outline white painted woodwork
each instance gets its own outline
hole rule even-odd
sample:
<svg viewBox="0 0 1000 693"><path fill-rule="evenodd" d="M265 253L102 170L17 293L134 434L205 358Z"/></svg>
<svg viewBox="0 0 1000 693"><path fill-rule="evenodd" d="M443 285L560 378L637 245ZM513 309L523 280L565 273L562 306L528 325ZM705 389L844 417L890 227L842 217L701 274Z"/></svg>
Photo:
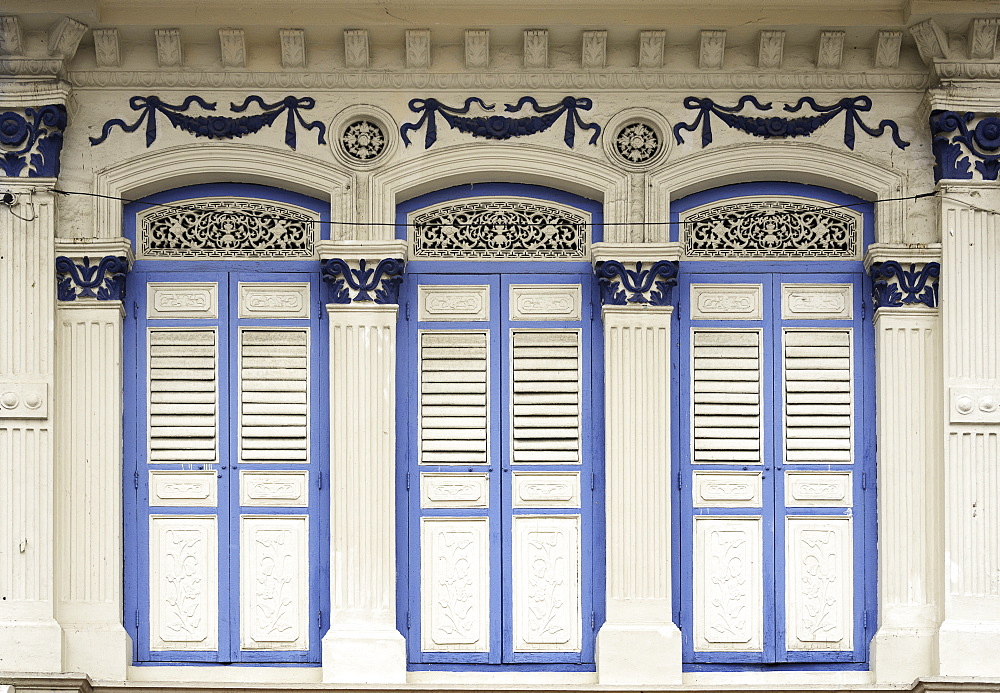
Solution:
<svg viewBox="0 0 1000 693"><path fill-rule="evenodd" d="M152 328L148 329L148 459L150 463L212 463L218 460L218 373L217 332L215 327L202 329Z"/></svg>
<svg viewBox="0 0 1000 693"><path fill-rule="evenodd" d="M693 329L692 334L692 390L693 394L692 415L692 463L720 463L731 462L758 463L761 459L762 430L761 393L762 364L760 331L753 329L729 330L707 329Z"/></svg>
<svg viewBox="0 0 1000 693"><path fill-rule="evenodd" d="M852 329L790 329L783 330L784 415L784 461L798 463L850 463L853 459L853 398Z"/></svg>
<svg viewBox="0 0 1000 693"><path fill-rule="evenodd" d="M310 600L309 593L308 517L291 515L273 516L241 515L240 520L240 647L246 650L303 650L309 647Z"/></svg>
<svg viewBox="0 0 1000 693"><path fill-rule="evenodd" d="M418 320L423 321L488 321L490 312L490 285L419 285L418 290Z"/></svg>
<svg viewBox="0 0 1000 693"><path fill-rule="evenodd" d="M852 472L842 472L786 471L784 476L785 496L785 506L790 507L853 507L852 488Z"/></svg>
<svg viewBox="0 0 1000 693"><path fill-rule="evenodd" d="M853 646L854 609L853 604L853 577L852 518L848 516L817 516L797 517L791 516L786 518L785 548L786 646L789 651L829 650L851 650Z"/></svg>
<svg viewBox="0 0 1000 693"><path fill-rule="evenodd" d="M580 332L574 329L558 330L516 330L511 330L512 390L512 405L513 423L511 427L512 445L511 458L513 463L578 463L580 459L581 417L581 394L582 384Z"/></svg>
<svg viewBox="0 0 1000 693"><path fill-rule="evenodd" d="M308 282L238 282L238 309L240 318L308 318L311 304L310 297L310 286Z"/></svg>
<svg viewBox="0 0 1000 693"><path fill-rule="evenodd" d="M490 611L489 536L488 517L452 518L422 517L420 521L421 557L421 649L428 652L488 652L490 647L489 636Z"/></svg>
<svg viewBox="0 0 1000 693"><path fill-rule="evenodd" d="M240 504L244 506L265 507L308 507L309 474L307 470L292 470L250 471L243 469L239 473L240 493Z"/></svg>
<svg viewBox="0 0 1000 693"><path fill-rule="evenodd" d="M760 517L736 517L696 516L693 523L694 545L693 593L694 625L693 648L698 651L760 652L763 645L763 589L762 522Z"/></svg>
<svg viewBox="0 0 1000 693"><path fill-rule="evenodd" d="M149 475L149 505L164 507L215 507L217 503L217 474L214 470L202 471L182 471L150 470Z"/></svg>
<svg viewBox="0 0 1000 693"><path fill-rule="evenodd" d="M421 500L421 508L485 508L489 507L489 479L487 473L444 473L422 472L420 476Z"/></svg>
<svg viewBox="0 0 1000 693"><path fill-rule="evenodd" d="M542 285L510 285L509 318L514 321L539 320L560 320L575 321L581 319L582 305L582 287L578 284L546 284Z"/></svg>
<svg viewBox="0 0 1000 693"><path fill-rule="evenodd" d="M512 507L517 508L580 508L581 498L580 472L571 472L547 471L543 472L516 470L512 472Z"/></svg>
<svg viewBox="0 0 1000 693"><path fill-rule="evenodd" d="M280 462L305 463L309 461L309 332L307 328L286 329L244 328L239 331L239 390L240 404L239 427L239 460L244 463Z"/></svg>
<svg viewBox="0 0 1000 693"><path fill-rule="evenodd" d="M147 282L147 318L153 319L198 318L214 319L218 317L218 282Z"/></svg>
<svg viewBox="0 0 1000 693"><path fill-rule="evenodd" d="M693 476L692 492L693 494L693 507L761 507L763 498L762 487L762 471L694 471Z"/></svg>
<svg viewBox="0 0 1000 693"><path fill-rule="evenodd" d="M691 318L695 320L702 319L725 320L761 320L763 313L763 287L759 284L691 284L690 291Z"/></svg>
<svg viewBox="0 0 1000 693"><path fill-rule="evenodd" d="M7 419L48 419L49 391L48 384L44 382L5 382L0 385L0 418Z"/></svg>
<svg viewBox="0 0 1000 693"><path fill-rule="evenodd" d="M783 319L853 319L853 286L849 284L796 284L781 284L781 307Z"/></svg>
<svg viewBox="0 0 1000 693"><path fill-rule="evenodd" d="M1000 423L1000 389L993 387L950 387L948 391L950 404L949 409L949 422L955 424L995 424Z"/></svg>
<svg viewBox="0 0 1000 693"><path fill-rule="evenodd" d="M149 584L150 603L149 622L151 650L216 650L218 646L218 553L217 520L215 516L154 515L149 516Z"/></svg>
<svg viewBox="0 0 1000 693"><path fill-rule="evenodd" d="M420 464L481 464L487 462L489 419L488 397L489 365L488 332L435 331L419 333L419 347L420 395L418 413Z"/></svg>
<svg viewBox="0 0 1000 693"><path fill-rule="evenodd" d="M515 652L578 652L582 647L580 515L518 515L513 518L512 546L513 646Z"/></svg>

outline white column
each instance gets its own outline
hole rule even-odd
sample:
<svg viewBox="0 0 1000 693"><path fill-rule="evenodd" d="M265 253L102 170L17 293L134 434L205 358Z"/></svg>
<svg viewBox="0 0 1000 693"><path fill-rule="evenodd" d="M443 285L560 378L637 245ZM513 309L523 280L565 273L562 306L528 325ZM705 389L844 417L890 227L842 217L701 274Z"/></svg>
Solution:
<svg viewBox="0 0 1000 693"><path fill-rule="evenodd" d="M879 626L872 643L872 662L876 683L911 683L915 678L937 674L937 631L940 621L942 578L942 490L943 476L941 434L942 429L941 402L941 347L938 310L925 307L880 307L875 314L878 438L878 526Z"/></svg>
<svg viewBox="0 0 1000 693"><path fill-rule="evenodd" d="M607 618L597 637L597 667L600 684L620 685L660 685L681 683L681 635L672 618L671 577L671 432L669 427L671 362L670 357L671 307L607 305L603 309L605 344L605 405L607 573Z"/></svg>
<svg viewBox="0 0 1000 693"><path fill-rule="evenodd" d="M13 208L0 208L0 597L0 669L9 671L62 672L62 632L55 618L53 518L53 456L52 452L53 328L55 300L53 199L51 192L38 190L56 184L52 179L3 179L3 187L19 196Z"/></svg>
<svg viewBox="0 0 1000 693"><path fill-rule="evenodd" d="M58 304L56 325L55 412L59 424L56 433L55 489L59 502L56 508L58 617L64 632L64 668L68 671L83 671L95 679L125 681L131 657L131 640L122 623L123 598L122 473L122 323L125 312L121 301L78 300Z"/></svg>
<svg viewBox="0 0 1000 693"><path fill-rule="evenodd" d="M941 183L943 260L941 301L945 397L944 502L945 557L944 619L939 634L940 675L950 676L1000 676L1000 472L1000 312L997 301L1000 286L1000 182Z"/></svg>
<svg viewBox="0 0 1000 693"><path fill-rule="evenodd" d="M323 641L323 681L339 683L404 683L406 679L405 639L396 629L395 530L395 335L398 306L363 303L327 305L330 326L331 572L331 625Z"/></svg>

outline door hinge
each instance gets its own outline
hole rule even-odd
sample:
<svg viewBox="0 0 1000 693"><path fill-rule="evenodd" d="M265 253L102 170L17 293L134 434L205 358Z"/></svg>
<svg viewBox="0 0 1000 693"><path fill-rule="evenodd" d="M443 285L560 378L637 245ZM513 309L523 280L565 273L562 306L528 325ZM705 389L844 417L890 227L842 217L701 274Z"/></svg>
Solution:
<svg viewBox="0 0 1000 693"><path fill-rule="evenodd" d="M595 490L596 486L596 473L592 473L591 476L591 491Z"/></svg>
<svg viewBox="0 0 1000 693"><path fill-rule="evenodd" d="M322 489L323 485L323 473L324 472L320 471L317 474L317 481L318 489Z"/></svg>
<svg viewBox="0 0 1000 693"><path fill-rule="evenodd" d="M596 626L596 621L595 614L592 610L592 612L590 616L590 626L592 631L594 630Z"/></svg>
<svg viewBox="0 0 1000 693"><path fill-rule="evenodd" d="M860 308L862 322L864 322L866 318L867 308L867 304L863 299L861 302L861 310Z"/></svg>
<svg viewBox="0 0 1000 693"><path fill-rule="evenodd" d="M139 612L138 608L135 612L135 628L138 630L140 626Z"/></svg>
<svg viewBox="0 0 1000 693"><path fill-rule="evenodd" d="M133 475L134 479L134 485L135 489L139 489L139 475L137 470L135 470Z"/></svg>
<svg viewBox="0 0 1000 693"><path fill-rule="evenodd" d="M406 474L406 490L409 491L410 489L410 474L408 471Z"/></svg>
<svg viewBox="0 0 1000 693"><path fill-rule="evenodd" d="M406 628L409 630L411 627L411 618L409 610L406 614Z"/></svg>
<svg viewBox="0 0 1000 693"><path fill-rule="evenodd" d="M405 317L406 321L410 321L411 319L411 303L407 301L405 309Z"/></svg>
<svg viewBox="0 0 1000 693"><path fill-rule="evenodd" d="M861 476L861 486L862 490L866 490L867 486L867 477L866 473L863 472Z"/></svg>
<svg viewBox="0 0 1000 693"><path fill-rule="evenodd" d="M317 628L320 629L322 628L322 610L319 610L317 614Z"/></svg>
<svg viewBox="0 0 1000 693"><path fill-rule="evenodd" d="M137 321L138 313L139 313L138 308L138 303L135 301L133 301L133 307L132 318Z"/></svg>
<svg viewBox="0 0 1000 693"><path fill-rule="evenodd" d="M863 628L866 632L868 628L868 612L866 611L864 612L863 613Z"/></svg>
<svg viewBox="0 0 1000 693"><path fill-rule="evenodd" d="M678 470L677 477L677 486L678 490L682 490L682 472Z"/></svg>
<svg viewBox="0 0 1000 693"><path fill-rule="evenodd" d="M324 306L322 303L318 303L320 304L317 304L317 319L318 319L322 320L324 311Z"/></svg>

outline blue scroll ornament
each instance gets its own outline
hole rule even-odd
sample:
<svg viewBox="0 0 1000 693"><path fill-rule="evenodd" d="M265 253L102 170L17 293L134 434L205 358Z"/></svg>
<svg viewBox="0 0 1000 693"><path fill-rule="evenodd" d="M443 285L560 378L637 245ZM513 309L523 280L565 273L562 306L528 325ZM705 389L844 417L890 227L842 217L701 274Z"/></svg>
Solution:
<svg viewBox="0 0 1000 693"><path fill-rule="evenodd" d="M971 130L969 125L977 115L971 112L961 113L936 110L931 113L930 120L932 139L932 149L935 156L934 181L945 179L973 179L969 155L977 159L974 166L984 180L997 180L1000 175L1000 117L992 114L983 118Z"/></svg>
<svg viewBox="0 0 1000 693"><path fill-rule="evenodd" d="M166 117L172 127L209 139L225 139L240 138L271 126L282 113L286 113L285 143L292 149L296 148L296 123L309 130L319 129L318 144L325 144L325 125L318 121L306 122L299 111L313 108L316 102L313 98L288 96L274 103L266 103L260 96L250 95L239 105L231 102L230 107L233 112L244 112L252 102L258 104L264 111L258 114L233 117L220 115L194 116L185 112L195 103L207 111L215 111L216 102L209 103L197 95L188 96L180 105L166 103L154 95L144 97L134 96L129 101L130 109L142 112L134 123L128 124L121 119L111 119L104 124L101 136L90 140L92 147L105 141L115 125L127 133L135 132L142 123L146 122L146 147L150 146L157 137L157 112Z"/></svg>
<svg viewBox="0 0 1000 693"><path fill-rule="evenodd" d="M588 144L596 144L601 129L598 123L585 123L578 112L592 109L593 103L591 99L568 96L552 106L540 106L533 97L524 96L515 104L505 104L505 112L519 112L525 104L530 104L538 115L515 118L499 115L467 117L472 104L478 104L483 110L492 111L496 104L487 105L478 97L468 97L462 107L446 106L434 98L412 99L409 103L410 110L422 115L416 123L406 123L401 126L400 133L403 141L408 147L411 143L408 133L426 126L424 145L426 150L437 141L437 127L436 116L440 115L451 128L485 139L502 140L539 133L548 130L565 114L564 142L571 148L575 145L576 128L595 131Z"/></svg>
<svg viewBox="0 0 1000 693"><path fill-rule="evenodd" d="M637 262L634 270L628 269L621 261L609 260L598 264L596 271L602 305L626 305L630 303L663 306L671 305L671 290L677 283L678 263L671 261L656 261L647 269L643 269L643 262Z"/></svg>
<svg viewBox="0 0 1000 693"><path fill-rule="evenodd" d="M936 262L928 262L918 271L914 263L910 263L909 270L905 270L898 261L892 260L873 264L870 270L872 281L872 294L874 307L899 307L912 304L923 304L930 308L937 308L939 297L938 281L940 274L940 264Z"/></svg>
<svg viewBox="0 0 1000 693"><path fill-rule="evenodd" d="M65 107L59 103L24 109L24 115L13 111L0 113L0 168L5 176L18 177L26 169L29 178L49 177L54 178L58 176L60 168L60 154L63 143L63 131L67 124L67 112Z"/></svg>
<svg viewBox="0 0 1000 693"><path fill-rule="evenodd" d="M686 109L699 111L694 123L679 123L672 128L676 141L681 145L684 141L680 131L694 131L701 125L702 148L713 142L711 119L713 114L729 127L761 138L781 138L809 136L841 113L845 113L844 144L853 151L855 145L855 125L873 137L879 137L888 129L896 146L902 150L910 144L900 138L897 124L893 120L884 119L874 128L863 122L859 113L869 112L874 104L868 96L847 97L830 106L819 105L812 97L801 97L795 105L785 104L783 108L787 112L798 112L807 104L815 111L816 115L787 118L777 116L769 117L754 117L738 114L748 102L761 111L771 110L772 103L761 104L753 95L743 95L735 106L722 106L708 98L686 97L683 103Z"/></svg>
<svg viewBox="0 0 1000 693"><path fill-rule="evenodd" d="M57 298L61 301L73 301L80 297L88 297L100 300L122 300L125 296L125 280L128 269L128 261L125 257L105 256L95 265L91 265L90 257L83 257L79 264L67 256L60 256L56 258L55 266L58 277L57 288Z"/></svg>
<svg viewBox="0 0 1000 693"><path fill-rule="evenodd" d="M335 258L321 261L321 275L324 281L331 286L331 303L344 304L363 301L373 301L377 304L398 304L398 294L402 279L404 264L403 259L389 258L383 259L373 268L368 267L365 259L359 260L357 269L352 268L344 259ZM352 289L357 293L352 300L351 293ZM375 293L373 297L369 292Z"/></svg>

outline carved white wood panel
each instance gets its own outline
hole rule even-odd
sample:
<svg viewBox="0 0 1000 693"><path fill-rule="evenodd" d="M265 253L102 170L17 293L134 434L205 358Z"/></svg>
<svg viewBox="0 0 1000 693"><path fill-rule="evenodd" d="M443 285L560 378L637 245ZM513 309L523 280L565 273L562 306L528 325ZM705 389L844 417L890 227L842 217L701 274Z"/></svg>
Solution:
<svg viewBox="0 0 1000 693"><path fill-rule="evenodd" d="M843 516L833 517L786 517L786 645L788 650L853 650L853 569L852 518Z"/></svg>
<svg viewBox="0 0 1000 693"><path fill-rule="evenodd" d="M581 497L580 472L557 472L553 471L539 472L514 471L512 485L512 507L517 508L573 508L580 507Z"/></svg>
<svg viewBox="0 0 1000 693"><path fill-rule="evenodd" d="M213 471L177 471L155 470L149 472L149 506L184 507L199 506L212 507L217 506L217 473Z"/></svg>
<svg viewBox="0 0 1000 693"><path fill-rule="evenodd" d="M852 497L851 472L821 472L798 471L785 473L785 506L790 507L849 507L853 505Z"/></svg>
<svg viewBox="0 0 1000 693"><path fill-rule="evenodd" d="M578 463L580 459L582 374L580 359L580 331L572 329L558 330L511 330L512 356L512 400L513 416L511 457L514 463Z"/></svg>
<svg viewBox="0 0 1000 693"><path fill-rule="evenodd" d="M420 473L421 508L459 508L463 507L484 508L489 507L489 482L487 473Z"/></svg>
<svg viewBox="0 0 1000 693"><path fill-rule="evenodd" d="M763 640L762 520L757 517L728 517L722 518L705 516L694 518L694 650L699 651L761 651Z"/></svg>
<svg viewBox="0 0 1000 693"><path fill-rule="evenodd" d="M580 517L576 515L549 515L545 516L517 516L513 517L512 576L513 600L513 646L515 651L576 652L582 647Z"/></svg>
<svg viewBox="0 0 1000 693"><path fill-rule="evenodd" d="M487 517L455 518L422 517L421 522L421 643L425 652L486 652L490 650L489 633L489 579L489 522Z"/></svg>
<svg viewBox="0 0 1000 693"><path fill-rule="evenodd" d="M418 290L418 320L423 321L489 321L489 309L490 287L486 285L419 285Z"/></svg>
<svg viewBox="0 0 1000 693"><path fill-rule="evenodd" d="M762 319L763 289L761 284L692 284L690 288L691 302L691 319L758 320Z"/></svg>
<svg viewBox="0 0 1000 693"><path fill-rule="evenodd" d="M488 406L488 380L489 356L487 332L434 331L420 333L420 395L418 417L420 452L420 464L481 464L487 461L489 411Z"/></svg>
<svg viewBox="0 0 1000 693"><path fill-rule="evenodd" d="M307 328L285 329L243 328L240 332L239 384L240 394L239 439L240 460L244 463L279 462L307 463L309 453L309 332Z"/></svg>
<svg viewBox="0 0 1000 693"><path fill-rule="evenodd" d="M148 282L147 287L147 317L153 319L162 318L207 318L214 319L218 317L218 284L214 282Z"/></svg>
<svg viewBox="0 0 1000 693"><path fill-rule="evenodd" d="M691 460L696 463L733 462L755 463L761 460L762 429L761 402L761 336L758 330L721 330L699 329L693 331L692 367L693 405L693 453Z"/></svg>
<svg viewBox="0 0 1000 693"><path fill-rule="evenodd" d="M149 519L150 649L155 651L172 650L216 650L218 646L218 555L217 522L214 516L151 515Z"/></svg>
<svg viewBox="0 0 1000 693"><path fill-rule="evenodd" d="M239 318L308 318L310 309L310 286L308 282L239 282Z"/></svg>
<svg viewBox="0 0 1000 693"><path fill-rule="evenodd" d="M693 507L760 507L762 503L762 472L744 471L731 472L727 471L694 471L693 476Z"/></svg>
<svg viewBox="0 0 1000 693"><path fill-rule="evenodd" d="M782 319L853 319L853 288L851 284L781 284L782 302Z"/></svg>
<svg viewBox="0 0 1000 693"><path fill-rule="evenodd" d="M805 463L850 463L853 458L853 405L852 330L846 329L786 329L783 336L784 408L784 458L786 462Z"/></svg>
<svg viewBox="0 0 1000 693"><path fill-rule="evenodd" d="M304 516L266 516L244 515L240 517L240 598L241 648L247 650L303 650L309 647L309 590L308 518Z"/></svg>
<svg viewBox="0 0 1000 693"><path fill-rule="evenodd" d="M306 507L308 503L308 470L251 471L240 470L240 503L244 506L273 507Z"/></svg>
<svg viewBox="0 0 1000 693"><path fill-rule="evenodd" d="M510 319L515 321L538 320L562 320L573 321L581 319L582 289L580 284L547 284L543 285L510 285Z"/></svg>
<svg viewBox="0 0 1000 693"><path fill-rule="evenodd" d="M197 329L150 328L148 336L149 351L148 364L148 447L149 463L211 463L217 460L218 412L217 334L215 328Z"/></svg>

